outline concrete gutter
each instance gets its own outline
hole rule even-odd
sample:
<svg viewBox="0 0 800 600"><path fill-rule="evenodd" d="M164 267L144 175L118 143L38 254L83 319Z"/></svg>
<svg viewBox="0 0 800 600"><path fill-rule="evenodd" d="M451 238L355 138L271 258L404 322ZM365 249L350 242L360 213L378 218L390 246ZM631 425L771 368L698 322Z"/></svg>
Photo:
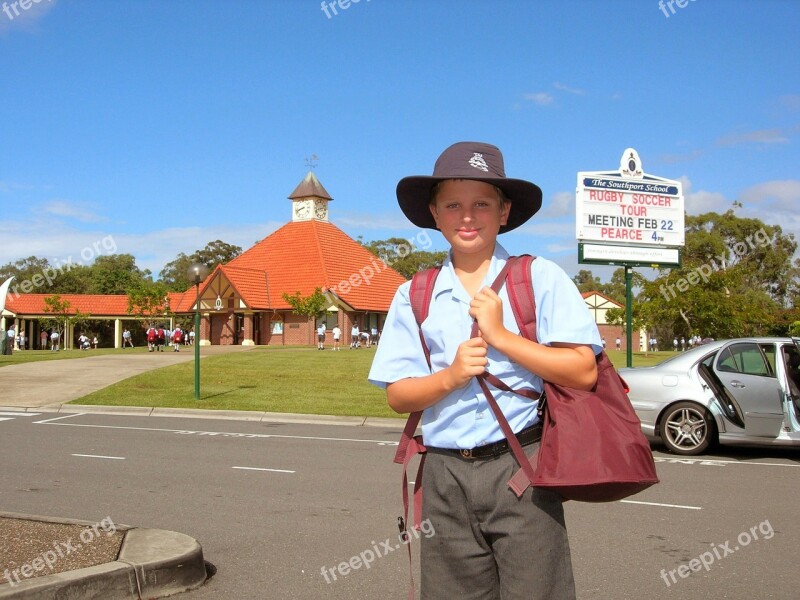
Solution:
<svg viewBox="0 0 800 600"><path fill-rule="evenodd" d="M7 584L0 585L0 600L59 600L65 598L78 598L112 600L142 600L163 597L197 588L205 582L207 575L201 546L195 539L177 532L117 525L117 530L123 530L125 535L117 560L99 565L25 580L15 585ZM91 526L92 522L1 512L0 517L55 523Z"/></svg>

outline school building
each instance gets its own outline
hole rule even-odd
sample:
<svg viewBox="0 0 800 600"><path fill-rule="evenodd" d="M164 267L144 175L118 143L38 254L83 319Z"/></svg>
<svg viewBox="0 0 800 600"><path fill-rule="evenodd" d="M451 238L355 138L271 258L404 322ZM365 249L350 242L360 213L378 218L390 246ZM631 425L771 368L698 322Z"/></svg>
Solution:
<svg viewBox="0 0 800 600"><path fill-rule="evenodd" d="M311 344L316 341L316 329L323 321L329 338L335 324L342 330L342 341L348 344L353 324L363 331L382 327L394 293L406 279L329 221L329 204L333 199L310 170L288 198L287 210L291 215L290 221L227 264L217 266L199 286L199 309L201 317L199 340L200 345L294 345ZM12 322L18 334L25 332L29 347L38 348L41 332L38 319L54 317L45 310L44 298L52 294L20 294L8 293L0 329L6 329ZM114 347L121 347L123 326L138 318L128 313L128 300L126 295L110 296L59 294L71 305L70 312L88 313L92 320L112 320L114 324ZM170 293L165 303L163 315L138 319L144 329L149 322L160 322L172 328L177 317L194 315L197 291L194 286L183 293ZM320 288L327 300L323 318L318 320L295 314L283 295L307 297L313 294L316 288ZM68 329L65 336L68 347L72 347L77 332Z"/></svg>

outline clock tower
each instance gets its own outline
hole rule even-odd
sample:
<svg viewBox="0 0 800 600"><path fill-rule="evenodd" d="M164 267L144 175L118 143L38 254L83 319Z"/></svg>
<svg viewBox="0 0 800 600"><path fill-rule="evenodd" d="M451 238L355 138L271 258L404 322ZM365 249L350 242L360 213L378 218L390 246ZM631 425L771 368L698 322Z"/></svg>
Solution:
<svg viewBox="0 0 800 600"><path fill-rule="evenodd" d="M328 204L332 199L328 193L316 177L312 171L309 171L304 178L296 188L288 197L292 202L292 222L313 220L328 222L329 218L328 213Z"/></svg>

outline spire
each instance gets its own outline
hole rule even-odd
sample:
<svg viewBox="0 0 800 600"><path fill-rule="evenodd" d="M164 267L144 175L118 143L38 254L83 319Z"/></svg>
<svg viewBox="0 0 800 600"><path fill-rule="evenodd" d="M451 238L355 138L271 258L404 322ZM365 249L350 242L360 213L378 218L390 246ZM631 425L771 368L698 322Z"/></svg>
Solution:
<svg viewBox="0 0 800 600"><path fill-rule="evenodd" d="M304 198L318 198L328 200L332 200L332 198L319 181L312 171L309 170L305 177L295 189L287 198L294 200Z"/></svg>

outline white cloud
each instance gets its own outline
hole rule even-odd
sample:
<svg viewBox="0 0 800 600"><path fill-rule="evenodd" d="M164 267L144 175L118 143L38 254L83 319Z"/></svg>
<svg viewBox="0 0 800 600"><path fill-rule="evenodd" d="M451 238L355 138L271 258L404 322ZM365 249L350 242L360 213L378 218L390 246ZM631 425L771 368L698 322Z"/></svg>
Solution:
<svg viewBox="0 0 800 600"><path fill-rule="evenodd" d="M800 180L775 180L761 183L746 189L741 193L740 198L743 202L758 204L769 204L773 208L783 209L789 211L796 212L799 205L800 207Z"/></svg>
<svg viewBox="0 0 800 600"><path fill-rule="evenodd" d="M554 88L558 90L563 91L575 95L585 95L586 91L582 89L574 88L569 87L565 84L558 82L554 82Z"/></svg>
<svg viewBox="0 0 800 600"><path fill-rule="evenodd" d="M0 265L14 262L29 256L45 258L52 264L62 264L69 261L75 264L90 262L98 255L117 254L130 254L135 257L137 266L142 269L149 269L156 278L166 264L176 258L180 252L188 254L202 248L211 241L219 239L229 244L240 246L246 250L284 224L275 222L255 224L232 224L203 227L167 228L145 233L115 233L99 229L94 231L79 231L68 226L49 222L6 222L0 223L0 237L5 243L0 245Z"/></svg>
<svg viewBox="0 0 800 600"><path fill-rule="evenodd" d="M543 203L543 207L536 217L543 218L555 218L570 215L574 216L576 208L576 198L574 193L566 192L557 192L552 196L550 200Z"/></svg>
<svg viewBox="0 0 800 600"><path fill-rule="evenodd" d="M374 229L405 230L420 229L409 221L399 210L398 212L378 215L362 213L345 213L336 215L335 223L338 227L343 228L347 227L351 228Z"/></svg>
<svg viewBox="0 0 800 600"><path fill-rule="evenodd" d="M716 145L721 146L732 146L746 144L759 144L763 145L772 144L787 144L789 140L780 129L766 129L740 133L732 133L724 136L716 140Z"/></svg>
<svg viewBox="0 0 800 600"><path fill-rule="evenodd" d="M533 102L538 105L543 106L548 105L553 103L554 97L550 94L546 92L539 92L535 93L528 93L524 95L525 99Z"/></svg>
<svg viewBox="0 0 800 600"><path fill-rule="evenodd" d="M574 218L567 221L557 221L544 219L539 220L538 215L512 232L506 235L522 234L535 236L539 238L569 237L575 240L575 227Z"/></svg>
<svg viewBox="0 0 800 600"><path fill-rule="evenodd" d="M658 161L665 164L672 164L691 161L703 156L703 151L699 149L695 149L683 154L666 154L659 156Z"/></svg>
<svg viewBox="0 0 800 600"><path fill-rule="evenodd" d="M45 213L59 217L63 217L86 223L99 222L104 222L108 220L107 217L101 215L94 211L90 204L57 199L48 202L41 206L41 210Z"/></svg>

